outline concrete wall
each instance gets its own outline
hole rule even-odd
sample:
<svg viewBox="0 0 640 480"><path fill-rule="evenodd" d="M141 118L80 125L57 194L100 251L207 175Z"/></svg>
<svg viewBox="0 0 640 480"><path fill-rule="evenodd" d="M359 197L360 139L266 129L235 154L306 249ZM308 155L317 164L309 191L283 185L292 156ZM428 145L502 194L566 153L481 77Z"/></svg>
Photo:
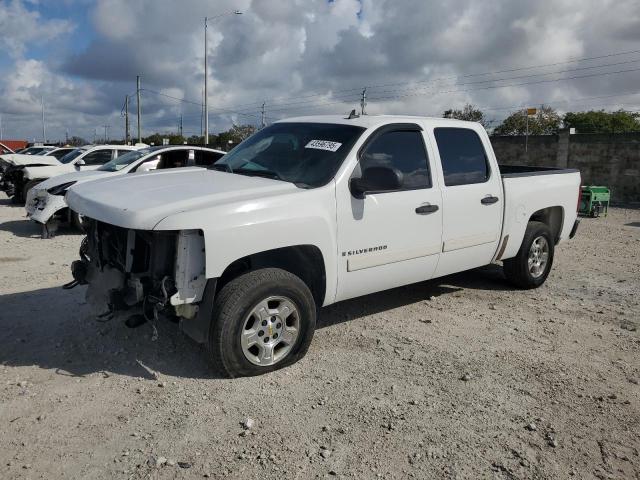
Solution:
<svg viewBox="0 0 640 480"><path fill-rule="evenodd" d="M525 152L525 136L492 136L491 140L499 163L511 165L532 165L577 168L581 171L583 185L604 185L611 189L613 202L622 203L640 203L640 133L614 134L578 134L570 135L566 132L562 132L558 135L529 136L527 152Z"/></svg>

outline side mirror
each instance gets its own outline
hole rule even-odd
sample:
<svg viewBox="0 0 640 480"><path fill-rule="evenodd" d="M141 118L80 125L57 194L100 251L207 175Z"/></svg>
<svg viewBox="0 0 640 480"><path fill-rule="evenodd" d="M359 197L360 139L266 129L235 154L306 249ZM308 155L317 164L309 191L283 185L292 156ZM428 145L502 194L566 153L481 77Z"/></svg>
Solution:
<svg viewBox="0 0 640 480"><path fill-rule="evenodd" d="M85 161L83 159L79 159L75 162L76 166L80 166L85 165Z"/></svg>
<svg viewBox="0 0 640 480"><path fill-rule="evenodd" d="M355 198L362 199L368 194L373 193L379 193L401 189L402 183L402 173L395 169L383 166L377 166L365 169L361 178L352 178L350 181L350 191Z"/></svg>

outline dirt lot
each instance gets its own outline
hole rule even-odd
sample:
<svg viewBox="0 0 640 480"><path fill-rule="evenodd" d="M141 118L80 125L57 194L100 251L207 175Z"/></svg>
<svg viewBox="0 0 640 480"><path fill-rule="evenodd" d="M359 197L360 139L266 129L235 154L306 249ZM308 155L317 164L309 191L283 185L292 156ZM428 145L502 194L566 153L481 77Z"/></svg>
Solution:
<svg viewBox="0 0 640 480"><path fill-rule="evenodd" d="M149 325L131 331L119 322L100 323L88 316L82 288L64 292L59 287L70 279L68 264L76 258L81 236L64 230L51 241L35 238L40 230L23 218L23 211L1 197L0 212L0 478L379 478L640 478L640 211L614 209L608 218L585 219L576 238L557 249L555 267L546 285L536 291L514 291L505 283L498 268L484 269L349 301L324 310L309 354L298 365L261 378L219 380L208 366L202 349L177 332L176 325L162 322L158 341L152 343ZM255 422L247 431L241 424L249 417Z"/></svg>

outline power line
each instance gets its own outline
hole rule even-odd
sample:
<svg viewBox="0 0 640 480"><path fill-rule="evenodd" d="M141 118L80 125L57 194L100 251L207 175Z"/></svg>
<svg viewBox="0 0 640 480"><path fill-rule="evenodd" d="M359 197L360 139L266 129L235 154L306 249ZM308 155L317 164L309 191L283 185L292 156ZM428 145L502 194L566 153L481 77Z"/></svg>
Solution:
<svg viewBox="0 0 640 480"><path fill-rule="evenodd" d="M400 95L374 98L374 100L381 100L396 99L422 95L426 93L438 94L449 93L457 93L473 91L512 87L555 82L586 78L591 78L599 76L611 75L639 71L640 67L639 68L631 69L582 75L576 76L566 77L558 79L547 79L529 82L525 82L502 85L493 85L476 88L468 89L454 90L433 92L415 91L418 93L411 93Z"/></svg>
<svg viewBox="0 0 640 480"><path fill-rule="evenodd" d="M142 89L143 92L147 92L174 100L184 103L196 105L200 107L204 104L190 100L169 95L164 93L149 89ZM258 118L258 115L239 112L231 110L219 108L214 108L209 111L219 111L224 113L228 113Z"/></svg>
<svg viewBox="0 0 640 480"><path fill-rule="evenodd" d="M546 63L502 70L498 70L489 72L471 73L463 75L452 75L438 78L421 80L414 82L402 82L373 85L366 85L367 88L372 89L403 85L412 85L418 83L430 83L449 79L466 78L515 72L527 70L532 70L537 68L554 67L560 65L565 65L599 59L615 57L640 53L640 50L627 50L629 51L611 53L589 57L585 57L568 60L560 62ZM224 108L234 108L254 106L257 108L262 101L267 101L271 105L281 105L278 101L289 100L293 98L301 99L332 95L345 92L360 92L363 87L355 87L340 90L336 90L293 97L274 97L259 101L249 103L234 105L228 105Z"/></svg>
<svg viewBox="0 0 640 480"><path fill-rule="evenodd" d="M527 66L487 72L474 73L462 75L454 75L432 79L419 80L414 82L401 82L373 85L366 85L367 88L372 89L403 85L413 85L419 83L431 83L443 80L502 74L548 67L577 63L593 60L640 53L640 50L629 50L631 51L618 52L557 62ZM325 92L293 97L274 97L264 100L275 106L281 106L281 100L313 98L314 97L332 95L345 92L360 92L363 87L356 87L345 89ZM227 106L224 108L237 108L247 106L256 106L256 109L262 101ZM598 68L596 66L588 68Z"/></svg>
<svg viewBox="0 0 640 480"><path fill-rule="evenodd" d="M457 86L472 85L505 81L551 75L555 75L590 69L607 67L640 62L640 59L613 63L573 69L559 70L558 71L501 78L475 81L471 82L462 82L449 85L451 87ZM370 98L373 100L380 100L388 97L379 97L380 94L397 92L402 93L418 91L427 93L431 90L426 90L425 88L399 89L394 90L378 91L371 94L379 96ZM274 111L281 111L291 109L283 107L289 107L293 105L303 105L312 104L315 102L301 101L275 105L269 110ZM353 98L338 98L338 103L342 103L348 100L355 101L355 95L352 95ZM619 72L599 72L596 74L592 74L592 76L605 75L612 73L621 73ZM336 102L327 103L326 101L318 104L321 105L336 104ZM636 70L625 70L621 72L634 71ZM367 91L370 88L376 87L367 87ZM573 79L578 77L569 77Z"/></svg>

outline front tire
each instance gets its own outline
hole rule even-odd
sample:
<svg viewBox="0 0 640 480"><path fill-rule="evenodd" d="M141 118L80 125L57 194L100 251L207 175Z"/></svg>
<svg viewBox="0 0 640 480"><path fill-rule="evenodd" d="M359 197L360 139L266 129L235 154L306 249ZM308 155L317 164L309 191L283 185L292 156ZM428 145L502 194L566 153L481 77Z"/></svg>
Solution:
<svg viewBox="0 0 640 480"><path fill-rule="evenodd" d="M70 210L70 223L73 227L81 232L85 233L87 231L88 223L84 216L81 215L74 211Z"/></svg>
<svg viewBox="0 0 640 480"><path fill-rule="evenodd" d="M546 280L553 264L554 250L554 242L550 229L546 224L535 221L530 221L527 226L521 247L515 257L503 261L503 270L507 279L516 286L523 289L530 289L540 287Z"/></svg>
<svg viewBox="0 0 640 480"><path fill-rule="evenodd" d="M244 273L224 286L218 294L214 305L208 344L210 357L216 368L226 377L254 376L270 372L295 363L305 355L313 338L316 322L316 307L314 299L307 285L298 277L286 271L275 268L265 268Z"/></svg>

